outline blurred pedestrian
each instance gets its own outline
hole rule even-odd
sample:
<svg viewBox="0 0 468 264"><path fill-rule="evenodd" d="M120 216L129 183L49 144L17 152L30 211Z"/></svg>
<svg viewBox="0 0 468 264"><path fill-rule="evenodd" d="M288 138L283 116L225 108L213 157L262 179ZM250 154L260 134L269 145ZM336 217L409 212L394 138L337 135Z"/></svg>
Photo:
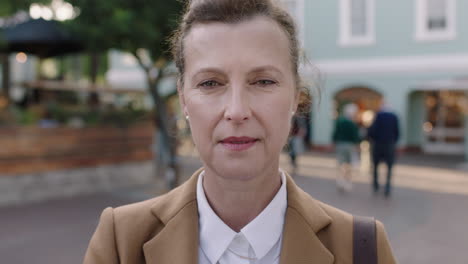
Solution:
<svg viewBox="0 0 468 264"><path fill-rule="evenodd" d="M339 190L351 191L352 187L352 174L353 164L357 159L357 153L358 143L360 142L359 129L354 120L358 111L358 107L354 104L351 103L344 106L342 115L337 118L332 136L335 147L337 162L337 174L336 183Z"/></svg>
<svg viewBox="0 0 468 264"><path fill-rule="evenodd" d="M166 117L168 128L169 134L166 135L163 130L159 128L157 119L154 117L155 126L156 128L154 132L153 139L152 148L154 164L155 178L163 176L165 182L168 189L171 189L175 187L177 182L177 170L176 166L177 162L177 157L171 153L173 153L176 151L178 144L178 140L171 134L175 135L177 128L177 117L171 107L166 108ZM169 136L173 140L166 140Z"/></svg>
<svg viewBox="0 0 468 264"><path fill-rule="evenodd" d="M393 113L387 105L383 105L377 114L373 122L368 131L368 135L371 145L373 168L373 190L376 194L380 189L378 173L378 167L380 162L385 162L387 167L387 175L384 193L385 197L389 197L391 193L391 188L392 168L395 161L395 157L396 145L400 135L399 128L399 124L397 115Z"/></svg>
<svg viewBox="0 0 468 264"><path fill-rule="evenodd" d="M307 131L306 125L306 121L302 117L298 115L294 115L292 120L292 124L291 135L289 141L289 153L291 165L293 169L293 174L297 173L296 172L298 159L301 154L305 152L305 138Z"/></svg>

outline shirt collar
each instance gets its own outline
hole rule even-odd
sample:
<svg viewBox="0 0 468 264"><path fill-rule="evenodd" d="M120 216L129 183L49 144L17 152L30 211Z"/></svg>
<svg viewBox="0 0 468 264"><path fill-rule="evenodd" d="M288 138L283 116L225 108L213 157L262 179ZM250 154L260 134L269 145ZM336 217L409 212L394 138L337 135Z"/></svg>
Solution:
<svg viewBox="0 0 468 264"><path fill-rule="evenodd" d="M203 182L204 170L198 178L197 187L197 200L199 216L199 227L200 247L210 261L210 263L217 263L237 233L226 225L216 214L212 209L207 200L202 183Z"/></svg>
<svg viewBox="0 0 468 264"><path fill-rule="evenodd" d="M282 182L280 188L272 200L264 210L254 219L240 231L245 237L253 249L257 259L263 258L273 247L281 237L284 223L284 218L287 206L286 175L281 170L281 178ZM202 250L211 263L216 263L227 249L237 233L225 224L216 214L211 207L208 202L202 185L204 173L203 171L199 177L197 184L197 199L199 215L200 233L200 246Z"/></svg>
<svg viewBox="0 0 468 264"><path fill-rule="evenodd" d="M274 198L260 214L241 230L241 231L247 239L252 247L258 260L262 258L270 251L280 238L283 230L284 220L287 204L286 179L285 174L281 171L281 177L282 183L280 188Z"/></svg>

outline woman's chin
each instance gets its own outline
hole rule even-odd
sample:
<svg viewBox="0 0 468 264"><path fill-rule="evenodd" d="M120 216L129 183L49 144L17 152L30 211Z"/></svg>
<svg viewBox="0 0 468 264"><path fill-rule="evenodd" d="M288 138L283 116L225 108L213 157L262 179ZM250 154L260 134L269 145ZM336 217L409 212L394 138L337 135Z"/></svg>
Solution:
<svg viewBox="0 0 468 264"><path fill-rule="evenodd" d="M245 165L241 165L235 166L236 165L213 166L212 170L216 173L215 174L224 179L229 180L248 181L253 179L257 177L261 174L262 170L259 166L255 166L256 164L249 165L243 164Z"/></svg>

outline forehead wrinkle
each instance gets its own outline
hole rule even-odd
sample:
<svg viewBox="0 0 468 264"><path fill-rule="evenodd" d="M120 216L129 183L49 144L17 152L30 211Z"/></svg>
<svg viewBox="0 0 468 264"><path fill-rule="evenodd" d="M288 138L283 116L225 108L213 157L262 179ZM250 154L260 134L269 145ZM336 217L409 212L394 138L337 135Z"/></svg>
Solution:
<svg viewBox="0 0 468 264"><path fill-rule="evenodd" d="M278 72L285 74L286 65L291 64L290 56L289 41L286 35L276 23L268 19L260 17L234 24L224 23L205 23L195 25L187 35L184 41L185 42L186 70L188 72L201 68L213 67L222 72L229 73L230 69L234 69L238 65L243 65L247 67L246 72L257 72L266 69L261 69L262 67L280 64L285 67L275 67ZM251 47L258 56L255 60L252 60L252 50L249 52L241 52L235 43L242 37L247 42L251 41L249 38L257 35L264 36L259 38L255 38L251 45L245 45L245 49ZM249 26L245 27L245 25L255 20L253 27ZM277 39L271 44L272 37ZM263 49L257 48L266 46L269 48ZM225 58L222 61L218 60L219 57ZM226 55L226 51L231 52Z"/></svg>
<svg viewBox="0 0 468 264"><path fill-rule="evenodd" d="M256 73L267 72L271 71L280 74L282 76L283 76L283 72L279 69L273 65L266 65L262 66L257 66L250 70L248 71L251 73Z"/></svg>
<svg viewBox="0 0 468 264"><path fill-rule="evenodd" d="M214 67L206 67L198 70L192 75L195 76L196 76L203 73L213 73L218 74L225 75L225 73L222 69Z"/></svg>

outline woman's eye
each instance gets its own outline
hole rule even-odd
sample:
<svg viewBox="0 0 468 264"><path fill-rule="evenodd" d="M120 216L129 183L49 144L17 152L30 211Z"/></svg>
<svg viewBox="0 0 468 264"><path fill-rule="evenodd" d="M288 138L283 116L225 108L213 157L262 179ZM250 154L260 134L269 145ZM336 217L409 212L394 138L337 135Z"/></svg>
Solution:
<svg viewBox="0 0 468 264"><path fill-rule="evenodd" d="M207 80L209 81L205 81L199 84L198 86L205 87L213 87L221 85L221 84L216 81L212 80Z"/></svg>
<svg viewBox="0 0 468 264"><path fill-rule="evenodd" d="M263 80L259 80L254 83L255 84L262 86L266 86L276 84L276 82L272 80L265 79Z"/></svg>

